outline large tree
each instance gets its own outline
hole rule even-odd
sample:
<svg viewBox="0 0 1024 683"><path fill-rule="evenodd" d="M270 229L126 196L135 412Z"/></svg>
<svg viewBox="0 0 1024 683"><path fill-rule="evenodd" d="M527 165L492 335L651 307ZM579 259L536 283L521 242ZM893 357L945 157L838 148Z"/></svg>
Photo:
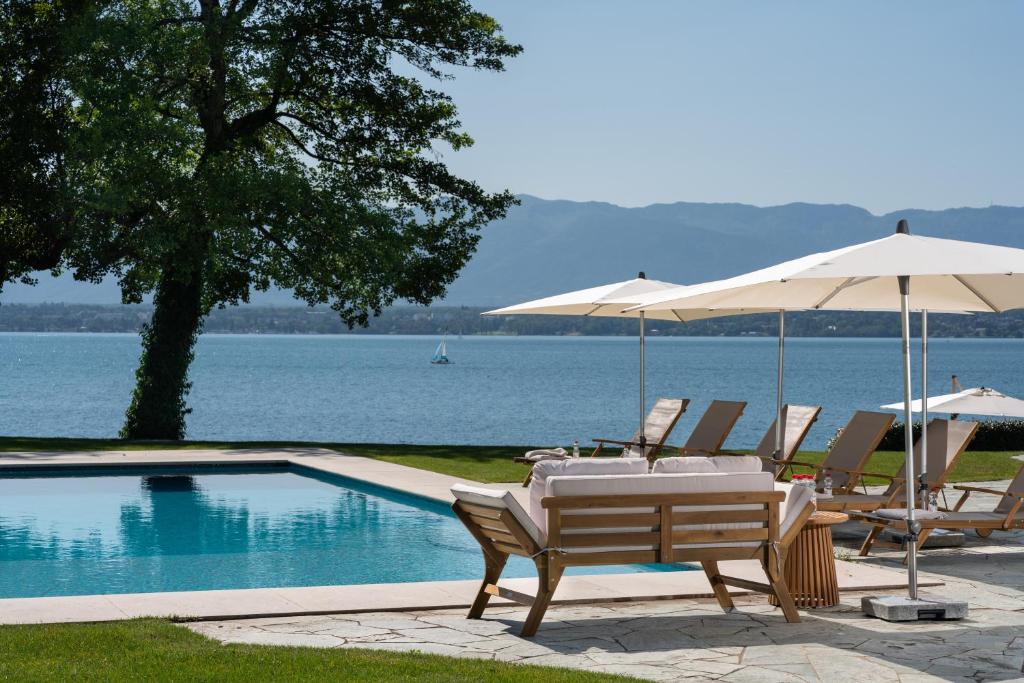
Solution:
<svg viewBox="0 0 1024 683"><path fill-rule="evenodd" d="M133 438L183 438L187 412L188 370L203 319L212 307L247 302L252 291L284 286L310 304L329 303L349 325L362 324L398 298L425 304L441 296L475 249L481 226L503 215L514 199L508 192L492 194L448 171L441 154L473 143L461 128L452 99L436 88L457 67L498 71L521 48L505 41L496 22L461 0L199 0L130 0L84 4L87 8L60 22L48 44L59 46L49 82L70 122L70 132L57 138L73 160L54 205L74 220L55 235L37 240L60 255L58 264L21 258L20 266L70 268L79 279L96 280L112 273L118 277L124 301L135 302L152 292L155 311L143 334L143 350L122 436ZM66 5L23 4L45 14ZM5 196L2 212L16 201Z"/></svg>

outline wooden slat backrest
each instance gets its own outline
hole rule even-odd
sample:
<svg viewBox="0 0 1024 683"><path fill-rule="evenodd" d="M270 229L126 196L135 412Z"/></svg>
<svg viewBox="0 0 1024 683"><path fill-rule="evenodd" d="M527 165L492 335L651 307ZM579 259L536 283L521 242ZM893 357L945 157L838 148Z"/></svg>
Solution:
<svg viewBox="0 0 1024 683"><path fill-rule="evenodd" d="M740 491L736 492L563 496L545 497L541 502L548 515L548 545L566 550L595 549L589 552L572 552L559 556L559 562L565 564L668 563L700 558L734 559L753 557L758 547L675 548L680 545L753 543L764 544L778 539L779 507L786 494L781 491ZM598 514L573 514L590 509L600 510ZM738 528L720 528L727 524L743 525ZM721 556L709 551L728 551Z"/></svg>
<svg viewBox="0 0 1024 683"><path fill-rule="evenodd" d="M836 468L858 472L865 470L865 464L876 449L895 418L894 414L866 411L857 411L844 428L827 454L821 466L822 470ZM856 478L841 470L832 469L831 473L834 488L839 489L851 487L856 484Z"/></svg>
<svg viewBox="0 0 1024 683"><path fill-rule="evenodd" d="M623 451L623 456L634 457L646 457L653 448L663 446L665 442L689 404L689 399L681 399L659 398L646 417L644 423L644 437L648 445L643 450L638 446L631 446ZM631 442L638 442L640 438L640 433L638 429L631 438Z"/></svg>
<svg viewBox="0 0 1024 683"><path fill-rule="evenodd" d="M684 455L700 452L712 455L720 451L726 439L745 408L747 402L741 402L714 400L699 420L682 449Z"/></svg>

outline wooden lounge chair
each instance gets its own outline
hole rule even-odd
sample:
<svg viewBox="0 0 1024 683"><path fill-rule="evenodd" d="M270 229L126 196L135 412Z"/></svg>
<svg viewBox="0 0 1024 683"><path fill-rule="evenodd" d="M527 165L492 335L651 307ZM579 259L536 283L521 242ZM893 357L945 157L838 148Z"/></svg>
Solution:
<svg viewBox="0 0 1024 683"><path fill-rule="evenodd" d="M521 632L524 637L535 635L566 567L700 561L721 607L728 612L735 609L726 586L750 589L776 596L788 622L800 620L781 571L783 556L812 511L809 492L796 486L777 491L770 472L697 475L559 476L547 478L547 494L542 500L544 530L520 506L510 492L455 485L453 510L481 546L485 564L484 578L467 618L480 618L492 594L531 606ZM534 561L538 575L538 590L534 597L497 585L509 555L524 556ZM736 559L759 559L767 579L767 584L721 575L717 562Z"/></svg>
<svg viewBox="0 0 1024 683"><path fill-rule="evenodd" d="M917 543L919 551L933 530L937 529L962 531L974 528L981 537L986 537L996 530L1024 529L1024 466L1004 491L965 485L957 485L952 488L965 492L951 511L941 511L941 517L915 520L922 526ZM893 519L882 516L877 512L852 513L851 518L873 525L872 530L861 549L860 555L867 555L881 531L887 527L907 531L906 519ZM1001 497L992 512L961 510L971 493L984 493Z"/></svg>
<svg viewBox="0 0 1024 683"><path fill-rule="evenodd" d="M644 429L644 446L640 445L640 433L638 429L629 441L618 441L610 439L596 438L592 440L599 445L591 452L591 457L597 456L603 449L605 445L623 446L622 457L646 457L649 463L653 463L664 446L669 435L689 404L689 399L681 399L659 398L645 418ZM532 465L547 458L535 459L523 456L514 457L514 462L530 465L531 469L523 480L522 487L528 487L533 477Z"/></svg>
<svg viewBox="0 0 1024 683"><path fill-rule="evenodd" d="M843 429L822 463L816 464L796 461L791 459L788 464L790 467L798 465L816 470L819 483L826 470L830 471L833 479L833 491L839 494L852 492L867 461L876 449L895 418L894 414L865 411L857 411Z"/></svg>
<svg viewBox="0 0 1024 683"><path fill-rule="evenodd" d="M774 472L776 480L780 480L785 472L821 411L821 406L806 406L785 404L783 408L783 419L782 450L777 458L775 454L775 430L777 420L773 420L767 431L753 453L764 461L764 470ZM720 454L733 455L748 455L743 453L721 451Z"/></svg>
<svg viewBox="0 0 1024 683"><path fill-rule="evenodd" d="M978 422L938 419L930 420L927 428L928 458L927 481L929 490L944 487L949 475L973 438L978 428ZM821 510L846 512L852 510L869 511L884 508L903 507L905 503L905 466L901 466L896 476L863 472L858 472L856 477L873 476L888 479L891 483L883 493L870 495L853 491L835 495L830 499L819 498L818 505ZM921 442L919 438L914 449L915 463L920 461Z"/></svg>
<svg viewBox="0 0 1024 683"><path fill-rule="evenodd" d="M644 447L640 443L640 431L635 432L629 441L618 441L610 439L598 438L592 439L598 446L592 451L591 456L598 456L606 445L623 446L622 457L645 457L652 463L664 446L669 435L689 405L689 399L679 399L659 398L646 417L644 424Z"/></svg>
<svg viewBox="0 0 1024 683"><path fill-rule="evenodd" d="M713 400L691 433L687 441L679 450L679 455L684 456L692 455L705 456L715 455L719 453L727 437L745 409L746 402Z"/></svg>

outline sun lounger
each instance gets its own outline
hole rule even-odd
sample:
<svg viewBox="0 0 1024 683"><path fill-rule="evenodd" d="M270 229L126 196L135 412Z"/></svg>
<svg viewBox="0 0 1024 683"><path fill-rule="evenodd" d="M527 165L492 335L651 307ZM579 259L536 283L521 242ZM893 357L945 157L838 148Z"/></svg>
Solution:
<svg viewBox="0 0 1024 683"><path fill-rule="evenodd" d="M820 480L826 471L830 471L833 479L833 490L838 494L852 492L867 461L874 452L895 418L894 414L865 411L857 411L843 429L821 464L801 462L791 459L788 463L790 467L797 465L811 468L817 471L820 487Z"/></svg>
<svg viewBox="0 0 1024 683"><path fill-rule="evenodd" d="M686 443L679 450L679 454L683 456L693 455L702 456L714 455L719 453L726 439L746 407L746 402L713 400L694 428Z"/></svg>
<svg viewBox="0 0 1024 683"><path fill-rule="evenodd" d="M689 399L681 399L659 398L645 418L644 429L644 445L640 444L640 433L639 429L628 442L599 438L592 439L599 445L591 452L591 457L597 456L606 445L619 446L623 448L622 457L627 458L645 457L651 463L663 448L670 433L689 404ZM529 486L533 476L533 465L539 462L553 460L557 461L567 459L565 455L549 455L532 451L527 455L514 458L514 462L531 465L531 469L527 474L522 484L524 488ZM536 457L532 457L530 453L537 453Z"/></svg>
<svg viewBox="0 0 1024 683"><path fill-rule="evenodd" d="M982 537L987 537L995 530L1024 529L1024 511L1021 506L1024 501L1024 466L1004 491L966 485L955 485L953 489L964 492L953 509L948 511L939 510L927 519L918 519L921 525L918 541L919 550L933 530L938 529L961 531L973 529ZM872 525L872 530L862 546L859 554L867 555L881 532L888 528L907 530L905 510L883 509L872 512L854 513L850 517ZM983 511L965 511L961 509L972 493L982 493L999 496L1000 500L991 512Z"/></svg>
<svg viewBox="0 0 1024 683"><path fill-rule="evenodd" d="M949 475L973 438L978 428L978 422L938 419L929 421L927 429L928 457L927 482L929 490L940 489L945 485ZM896 476L864 472L856 472L857 479L870 476L888 479L890 484L882 494L865 494L852 491L834 495L831 499L819 498L818 505L821 510L848 512L852 510L867 511L885 508L902 507L905 503L905 469L902 465ZM920 462L921 439L915 444L914 453L915 462Z"/></svg>
<svg viewBox="0 0 1024 683"><path fill-rule="evenodd" d="M668 437L689 404L689 399L678 399L660 398L645 418L644 427L644 446L640 445L640 431L635 432L630 441L619 441L601 438L592 439L598 446L592 451L591 456L598 456L606 445L623 446L622 457L645 457L652 463L664 446Z"/></svg>
<svg viewBox="0 0 1024 683"><path fill-rule="evenodd" d="M798 451L807 434L821 412L821 406L806 406L785 404L782 413L784 429L782 436L781 454L775 455L775 432L777 420L773 420L767 431L752 454L762 459L764 471L774 472L776 479L781 479L789 467L789 463ZM725 451L720 451L719 454L732 455L747 455L747 454Z"/></svg>
<svg viewBox="0 0 1024 683"><path fill-rule="evenodd" d="M461 485L452 486L455 512L480 545L485 561L484 578L467 618L480 618L492 594L531 606L521 634L526 638L536 633L566 567L651 563L700 562L722 609L734 610L727 585L776 595L788 622L800 619L781 573L783 556L812 511L808 489L774 482L770 473L756 471L743 473L550 476L545 481L546 494L540 501L539 513L528 515L509 492ZM539 588L533 597L497 585L509 555L525 556L535 562ZM736 559L759 559L768 581L763 583L721 575L717 562Z"/></svg>

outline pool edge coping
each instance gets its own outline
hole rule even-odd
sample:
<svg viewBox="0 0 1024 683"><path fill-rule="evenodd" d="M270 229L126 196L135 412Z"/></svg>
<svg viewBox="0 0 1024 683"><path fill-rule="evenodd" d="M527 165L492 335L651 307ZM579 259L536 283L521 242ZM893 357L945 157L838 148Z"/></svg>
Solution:
<svg viewBox="0 0 1024 683"><path fill-rule="evenodd" d="M168 618L183 621L256 618L287 618L299 616L413 610L468 608L478 588L479 580L463 580L301 587L287 587L20 598L0 598L0 624L96 622L145 617ZM50 467L159 466L277 464L301 467L444 504L454 501L449 489L454 482L509 490L525 501L527 490L516 484L489 484L322 448L292 448L288 449L229 449L126 451L11 452L0 454L0 468L11 469ZM678 599L709 598L714 596L703 572L586 575L565 577L555 604L571 604ZM891 590L906 587L905 577L898 571L844 561L839 574L841 592ZM753 562L735 561L734 575L759 579L759 569ZM502 581L525 592L533 591L537 580L527 578ZM926 580L921 586L940 586L943 582ZM730 592L742 596L750 591L730 588ZM495 604L508 602L495 598Z"/></svg>

